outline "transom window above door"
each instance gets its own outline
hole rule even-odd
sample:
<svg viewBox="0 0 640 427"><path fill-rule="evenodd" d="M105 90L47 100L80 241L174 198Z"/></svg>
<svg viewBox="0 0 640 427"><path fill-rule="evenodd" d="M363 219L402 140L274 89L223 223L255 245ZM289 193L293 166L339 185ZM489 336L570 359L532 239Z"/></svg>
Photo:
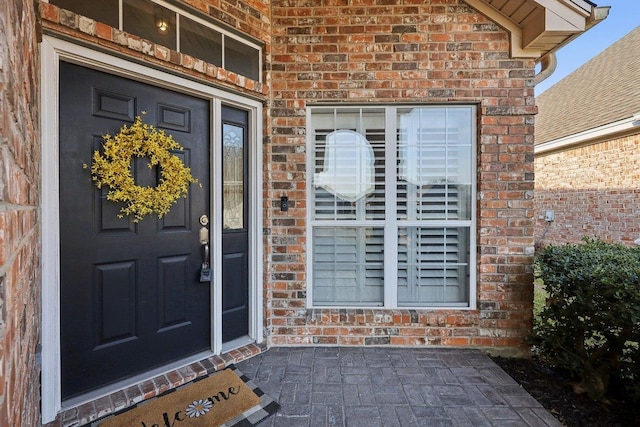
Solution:
<svg viewBox="0 0 640 427"><path fill-rule="evenodd" d="M261 81L261 45L213 22L204 15L195 11L191 13L163 0L48 0L52 4L106 24L174 50L194 57L257 81Z"/></svg>
<svg viewBox="0 0 640 427"><path fill-rule="evenodd" d="M310 235L308 243L310 282L309 305L315 307L383 307L387 308L454 307L466 308L475 306L475 172L476 110L474 106L310 107L308 115L308 196Z"/></svg>

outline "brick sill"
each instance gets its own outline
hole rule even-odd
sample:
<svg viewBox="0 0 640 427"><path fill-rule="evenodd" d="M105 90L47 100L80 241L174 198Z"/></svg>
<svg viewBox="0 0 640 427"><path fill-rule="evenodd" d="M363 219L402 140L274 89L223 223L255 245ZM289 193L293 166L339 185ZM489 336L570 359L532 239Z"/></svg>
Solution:
<svg viewBox="0 0 640 427"><path fill-rule="evenodd" d="M446 318L449 316L463 316L468 313L477 313L476 309L466 306L462 307L452 307L433 307L421 309L391 309L377 308L369 309L321 308L313 308L307 309L306 316L306 325L313 325L319 324L364 325L427 325L434 326L434 323L438 325L442 324L442 318Z"/></svg>

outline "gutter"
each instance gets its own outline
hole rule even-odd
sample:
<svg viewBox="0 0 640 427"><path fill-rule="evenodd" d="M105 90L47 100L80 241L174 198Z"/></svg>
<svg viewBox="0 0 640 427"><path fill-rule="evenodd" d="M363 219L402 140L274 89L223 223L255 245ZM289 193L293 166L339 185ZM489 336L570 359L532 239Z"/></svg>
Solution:
<svg viewBox="0 0 640 427"><path fill-rule="evenodd" d="M584 31L572 35L543 56L540 58L541 71L534 76L534 84L537 85L553 74L557 66L557 60L555 52L578 37L582 34L607 18L610 10L610 6L597 7L593 6L591 9L590 14L585 23L585 27Z"/></svg>
<svg viewBox="0 0 640 427"><path fill-rule="evenodd" d="M534 76L534 84L536 85L540 83L549 77L555 72L557 65L557 58L554 50L548 53L542 57L540 61L541 67L541 71Z"/></svg>

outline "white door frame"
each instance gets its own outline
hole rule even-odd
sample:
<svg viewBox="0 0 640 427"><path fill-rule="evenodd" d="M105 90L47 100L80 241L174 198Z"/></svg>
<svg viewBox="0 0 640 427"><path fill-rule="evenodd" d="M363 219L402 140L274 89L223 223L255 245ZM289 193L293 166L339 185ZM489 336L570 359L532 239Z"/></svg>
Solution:
<svg viewBox="0 0 640 427"><path fill-rule="evenodd" d="M41 45L41 202L42 288L41 293L42 375L41 394L43 423L51 422L62 409L61 392L60 345L59 202L58 142L59 128L59 62L63 60L125 77L142 82L164 87L210 100L211 110L211 165L218 165L221 158L221 145L213 142L221 140L220 112L222 103L246 109L249 113L250 168L249 197L249 302L250 306L249 335L252 340L259 343L263 341L262 264L262 105L259 101L224 91L218 88L113 56L46 35ZM214 268L212 285L211 354L220 354L222 350L222 277L221 268ZM211 230L222 230L221 172L219 168L211 167ZM222 250L221 233L211 232L212 258L220 262Z"/></svg>

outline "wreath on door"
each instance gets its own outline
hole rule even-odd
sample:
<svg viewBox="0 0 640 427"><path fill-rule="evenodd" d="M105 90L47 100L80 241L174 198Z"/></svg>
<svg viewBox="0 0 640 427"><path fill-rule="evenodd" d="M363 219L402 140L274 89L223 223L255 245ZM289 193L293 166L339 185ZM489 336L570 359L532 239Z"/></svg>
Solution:
<svg viewBox="0 0 640 427"><path fill-rule="evenodd" d="M168 213L171 207L180 198L187 197L189 184L199 182L192 176L191 171L172 150L184 150L171 136L149 124L143 123L141 116L136 116L134 123L130 126L123 125L118 134L103 136L103 151L94 151L91 168L92 179L98 189L104 186L109 188L106 199L113 202L121 202L127 204L120 210L119 219L129 215L137 223L149 214L157 214L159 219ZM145 157L149 159L148 168L159 167L159 178L157 187L137 186L130 168L133 157Z"/></svg>

